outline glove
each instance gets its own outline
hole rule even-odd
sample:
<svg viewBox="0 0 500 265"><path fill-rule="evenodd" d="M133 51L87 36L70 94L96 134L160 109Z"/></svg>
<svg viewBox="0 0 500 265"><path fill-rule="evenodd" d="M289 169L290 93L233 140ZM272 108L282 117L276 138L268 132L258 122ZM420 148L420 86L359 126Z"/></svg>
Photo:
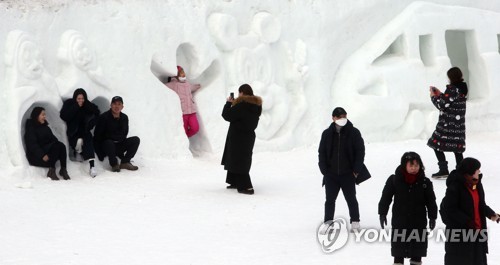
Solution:
<svg viewBox="0 0 500 265"><path fill-rule="evenodd" d="M384 229L385 225L387 225L387 220L386 215L380 215L380 224L382 229Z"/></svg>
<svg viewBox="0 0 500 265"><path fill-rule="evenodd" d="M432 231L435 227L436 225L436 220L434 219L430 219L429 222L429 227Z"/></svg>

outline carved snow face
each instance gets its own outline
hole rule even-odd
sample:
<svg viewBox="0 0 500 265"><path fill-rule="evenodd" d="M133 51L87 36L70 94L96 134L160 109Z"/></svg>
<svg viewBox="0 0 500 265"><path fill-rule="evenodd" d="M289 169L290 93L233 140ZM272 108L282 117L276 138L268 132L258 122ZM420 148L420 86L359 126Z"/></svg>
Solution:
<svg viewBox="0 0 500 265"><path fill-rule="evenodd" d="M30 41L23 41L20 45L18 56L18 69L22 74L25 77L32 80L40 78L43 72L43 66L41 57L40 52L36 44Z"/></svg>

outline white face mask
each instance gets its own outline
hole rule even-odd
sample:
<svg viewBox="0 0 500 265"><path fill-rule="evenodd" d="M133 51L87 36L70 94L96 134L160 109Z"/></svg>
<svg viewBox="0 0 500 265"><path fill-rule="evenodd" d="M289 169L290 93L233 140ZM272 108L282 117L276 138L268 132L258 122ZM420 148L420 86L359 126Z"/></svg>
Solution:
<svg viewBox="0 0 500 265"><path fill-rule="evenodd" d="M335 119L335 123L340 126L344 126L346 125L348 120L346 119L348 118L341 118L336 120Z"/></svg>
<svg viewBox="0 0 500 265"><path fill-rule="evenodd" d="M186 81L186 77L178 77L178 80L181 82L185 82Z"/></svg>

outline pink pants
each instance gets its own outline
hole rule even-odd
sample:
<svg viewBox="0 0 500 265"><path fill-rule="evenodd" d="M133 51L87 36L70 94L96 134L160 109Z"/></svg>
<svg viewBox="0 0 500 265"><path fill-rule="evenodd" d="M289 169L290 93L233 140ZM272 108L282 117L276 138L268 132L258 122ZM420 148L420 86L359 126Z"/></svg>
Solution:
<svg viewBox="0 0 500 265"><path fill-rule="evenodd" d="M199 130L199 126L198 121L196 115L196 113L191 113L193 114L184 114L183 117L184 126L185 132L188 137L190 137L196 134Z"/></svg>

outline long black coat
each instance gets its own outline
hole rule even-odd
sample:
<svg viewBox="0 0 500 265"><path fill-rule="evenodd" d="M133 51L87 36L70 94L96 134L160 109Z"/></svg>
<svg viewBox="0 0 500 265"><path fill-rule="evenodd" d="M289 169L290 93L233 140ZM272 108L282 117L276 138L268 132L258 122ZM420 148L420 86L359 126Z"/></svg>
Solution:
<svg viewBox="0 0 500 265"><path fill-rule="evenodd" d="M255 133L262 110L262 98L255 96L248 96L244 95L237 98L233 103L227 102L223 108L222 117L230 123L227 135L221 164L224 165L224 169L233 173L244 174L248 174L251 169L253 149L256 137Z"/></svg>
<svg viewBox="0 0 500 265"><path fill-rule="evenodd" d="M27 119L25 126L25 135L24 135L26 150L26 155L28 160L31 165L38 165L40 160L42 161L43 156L48 154L52 146L58 142L59 142L55 135L52 132L49 126L47 121L41 125L39 122L32 119Z"/></svg>
<svg viewBox="0 0 500 265"><path fill-rule="evenodd" d="M346 125L341 128L340 133L336 132L335 124L333 122L329 127L329 128L323 131L318 151L318 163L320 170L324 177L323 180L323 185L325 182L325 177L330 176L334 174L338 175L355 173L365 174L369 174L364 164L365 148L363 139L359 130L354 127L352 123L349 120Z"/></svg>
<svg viewBox="0 0 500 265"><path fill-rule="evenodd" d="M61 119L65 121L67 126L66 134L67 134L70 145L74 147L78 138L82 138L84 134L91 131L95 127L96 120L100 113L100 111L98 107L87 99L87 95L84 89L78 89L74 91L73 98L65 100L61 109L60 114ZM81 108L76 101L76 97L80 94L83 94L85 100L84 104Z"/></svg>
<svg viewBox="0 0 500 265"><path fill-rule="evenodd" d="M466 147L465 142L466 133L465 122L467 91L468 91L466 83L462 82L457 84L448 85L444 93L439 96L431 97L432 102L439 111L440 111L439 118L436 128L428 142L428 146L438 151L463 153Z"/></svg>
<svg viewBox="0 0 500 265"><path fill-rule="evenodd" d="M474 220L474 208L472 196L467 188L464 174L454 169L450 174L447 180L447 187L445 196L442 201L440 207L440 212L442 220L446 227L447 233L452 229L472 229ZM445 248L447 259L447 264L475 265L472 261L474 243L468 242L445 242ZM481 182L482 176L480 176L480 180L476 187L479 195L479 210L482 229L487 229L487 225L486 218L496 214L485 202L485 193ZM484 253L484 257L488 251L488 243L486 241L479 243ZM458 236L462 239L462 233Z"/></svg>
<svg viewBox="0 0 500 265"><path fill-rule="evenodd" d="M391 175L387 180L383 190L379 204L378 215L387 215L391 203L394 196L394 203L392 209L392 218L391 222L392 228L392 236L396 235L394 229L398 229L399 233L405 228L407 232L404 241L400 236L398 241L391 240L391 254L395 257L422 257L426 256L427 248L427 234L423 235L427 226L427 218L436 220L437 216L437 204L432 182L427 178L421 169L416 181L414 184L407 184L400 165L396 170L394 175ZM420 242L403 242L410 236L413 229L424 240Z"/></svg>

